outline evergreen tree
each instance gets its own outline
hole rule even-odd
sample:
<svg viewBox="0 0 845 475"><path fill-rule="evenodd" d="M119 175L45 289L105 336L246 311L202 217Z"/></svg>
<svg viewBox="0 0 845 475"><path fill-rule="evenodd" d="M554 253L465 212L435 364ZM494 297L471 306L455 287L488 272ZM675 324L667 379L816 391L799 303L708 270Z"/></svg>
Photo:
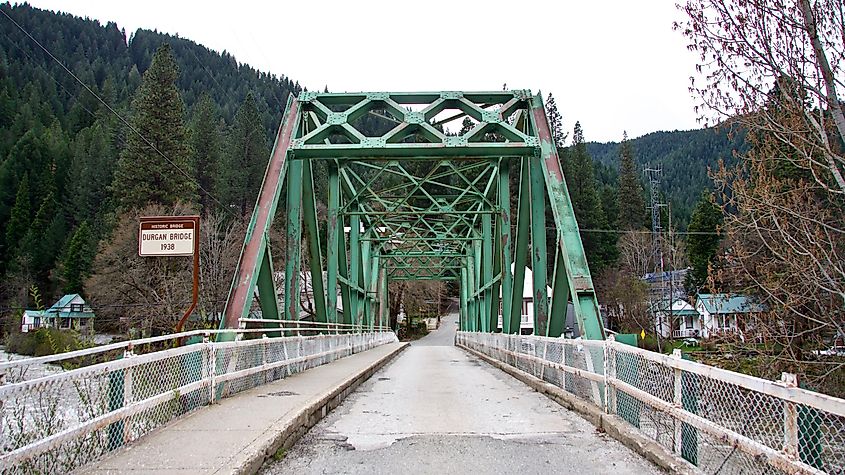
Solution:
<svg viewBox="0 0 845 475"><path fill-rule="evenodd" d="M265 136L253 95L248 93L235 118L235 122L229 134L227 152L220 174L221 178L220 191L223 203L233 207L242 214L252 210L259 190L268 158L269 152L266 145Z"/></svg>
<svg viewBox="0 0 845 475"><path fill-rule="evenodd" d="M546 103L546 111L548 118L553 140L556 146L559 150L563 150L568 135L563 130L563 124L562 117L556 105L555 99L551 93L549 93Z"/></svg>
<svg viewBox="0 0 845 475"><path fill-rule="evenodd" d="M197 106L194 116L191 133L191 160L199 190L200 203L203 211L207 211L212 208L213 201L211 196L216 194L215 188L221 156L221 139L216 107L208 94L204 94Z"/></svg>
<svg viewBox="0 0 845 475"><path fill-rule="evenodd" d="M138 209L150 203L171 205L179 201L189 202L195 200L195 184L186 174L190 169L185 130L183 122L183 106L179 91L175 84L178 77L178 70L169 45L164 43L156 52L149 69L145 72L141 86L133 102L132 125L135 131L127 131L126 146L118 162L113 185L113 192L123 210Z"/></svg>
<svg viewBox="0 0 845 475"><path fill-rule="evenodd" d="M619 155L620 162L619 167L618 190L617 194L619 215L618 226L624 230L636 230L644 228L646 217L642 186L638 177L631 144L626 133L624 132Z"/></svg>
<svg viewBox="0 0 845 475"><path fill-rule="evenodd" d="M458 135L464 135L471 131L475 124L469 116L465 116L463 120L461 125L461 129L459 130Z"/></svg>
<svg viewBox="0 0 845 475"><path fill-rule="evenodd" d="M64 218L62 213L57 212L58 204L55 198L55 192L47 185L47 193L40 205L21 243L21 250L24 255L28 256L31 270L36 280L36 284L43 289L49 288L49 277L50 271L54 266L57 253L64 243Z"/></svg>
<svg viewBox="0 0 845 475"><path fill-rule="evenodd" d="M712 193L704 192L699 200L692 214L688 229L691 233L687 240L687 253L692 269L687 275L685 282L685 287L688 294L692 295L706 288L709 269L713 263L722 237L717 234L723 222L724 217L721 209L715 203Z"/></svg>
<svg viewBox="0 0 845 475"><path fill-rule="evenodd" d="M109 192L109 186L113 180L117 157L116 147L114 143L115 124L111 118L102 118L97 120L93 126L83 130L76 137L70 174L69 197L71 208L68 213L76 223L87 221L93 224L99 222L114 208ZM95 225L96 233L100 236L105 230Z"/></svg>
<svg viewBox="0 0 845 475"><path fill-rule="evenodd" d="M587 151L582 129L580 123L576 122L573 134L573 142L564 159L564 172L576 219L580 229L605 230L608 225L599 194L594 172L594 166L591 158ZM600 232L589 231L580 233L589 265L593 271L598 272L615 260L617 252L615 246L615 234Z"/></svg>
<svg viewBox="0 0 845 475"><path fill-rule="evenodd" d="M14 250L19 248L22 240L26 234L31 221L31 209L29 179L28 175L24 175L18 188L14 205L12 209L5 236L6 240L6 263L10 262L13 254Z"/></svg>
<svg viewBox="0 0 845 475"><path fill-rule="evenodd" d="M93 241L90 228L85 221L76 230L71 239L63 259L63 275L64 285L63 289L65 293L81 293L83 290L83 285L84 279L88 276L93 258Z"/></svg>

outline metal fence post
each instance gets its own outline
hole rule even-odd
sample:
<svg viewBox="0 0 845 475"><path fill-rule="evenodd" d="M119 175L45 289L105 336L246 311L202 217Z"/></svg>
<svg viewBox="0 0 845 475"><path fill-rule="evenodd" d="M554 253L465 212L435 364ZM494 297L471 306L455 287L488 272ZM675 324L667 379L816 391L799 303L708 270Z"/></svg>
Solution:
<svg viewBox="0 0 845 475"><path fill-rule="evenodd" d="M609 404L610 394L609 376L610 370L610 347L615 341L615 336L611 334L603 343L603 375L604 379L603 388L604 395L603 404L603 409L606 414L609 414L610 402Z"/></svg>
<svg viewBox="0 0 845 475"><path fill-rule="evenodd" d="M216 365L216 352L214 343L210 342L209 341L208 337L204 337L204 342L209 350L208 365L210 385L209 386L209 404L214 404L215 400L215 387Z"/></svg>
<svg viewBox="0 0 845 475"><path fill-rule="evenodd" d="M682 370L679 368L673 368L674 377L673 402L676 408L683 408L682 383ZM674 449L675 453L681 453L682 449L682 424L675 418L673 418L674 434ZM674 349L672 353L673 358L678 360L682 359L682 351L679 349Z"/></svg>
<svg viewBox="0 0 845 475"><path fill-rule="evenodd" d="M784 420L783 424L784 442L783 450L790 458L797 459L798 455L798 411L795 403L784 401L783 406ZM798 378L796 374L784 372L781 378L781 382L785 387L794 388L798 387Z"/></svg>

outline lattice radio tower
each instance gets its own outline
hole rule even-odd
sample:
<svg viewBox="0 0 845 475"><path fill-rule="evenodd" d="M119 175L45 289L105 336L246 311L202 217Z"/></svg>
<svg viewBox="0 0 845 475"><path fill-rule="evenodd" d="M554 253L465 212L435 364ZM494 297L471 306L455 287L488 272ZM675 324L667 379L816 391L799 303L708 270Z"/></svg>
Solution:
<svg viewBox="0 0 845 475"><path fill-rule="evenodd" d="M661 279L661 297L665 296L664 262L662 241L661 208L667 206L660 201L659 191L662 172L662 168L659 166L655 168L645 168L644 173L649 182L650 190L650 204L649 208L651 212L652 226L652 239L653 253L656 276Z"/></svg>

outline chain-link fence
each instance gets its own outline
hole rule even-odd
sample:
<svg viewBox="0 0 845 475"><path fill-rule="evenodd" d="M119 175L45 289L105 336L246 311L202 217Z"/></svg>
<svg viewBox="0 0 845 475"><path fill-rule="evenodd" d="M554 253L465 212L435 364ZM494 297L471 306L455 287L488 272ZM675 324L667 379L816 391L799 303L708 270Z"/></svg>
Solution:
<svg viewBox="0 0 845 475"><path fill-rule="evenodd" d="M137 356L127 352L124 358L42 377L0 386L0 471L11 474L26 473L66 473L78 468L170 421L199 407L250 388L381 345L398 341L392 331L312 336L267 338L223 342L203 342Z"/></svg>
<svg viewBox="0 0 845 475"><path fill-rule="evenodd" d="M619 418L704 472L716 474L822 473L845 474L845 400L798 388L794 375L784 374L782 381L769 381L685 360L679 352L671 356L652 352L613 341L566 340L531 336L458 332L457 344L479 352L553 384Z"/></svg>

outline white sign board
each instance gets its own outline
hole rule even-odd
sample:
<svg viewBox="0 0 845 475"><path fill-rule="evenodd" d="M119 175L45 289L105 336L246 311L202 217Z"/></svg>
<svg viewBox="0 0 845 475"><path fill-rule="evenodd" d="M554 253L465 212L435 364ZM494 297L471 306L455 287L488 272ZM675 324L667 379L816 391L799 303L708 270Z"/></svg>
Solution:
<svg viewBox="0 0 845 475"><path fill-rule="evenodd" d="M198 230L198 218L194 217L141 217L139 233L139 256L190 256L194 254Z"/></svg>

